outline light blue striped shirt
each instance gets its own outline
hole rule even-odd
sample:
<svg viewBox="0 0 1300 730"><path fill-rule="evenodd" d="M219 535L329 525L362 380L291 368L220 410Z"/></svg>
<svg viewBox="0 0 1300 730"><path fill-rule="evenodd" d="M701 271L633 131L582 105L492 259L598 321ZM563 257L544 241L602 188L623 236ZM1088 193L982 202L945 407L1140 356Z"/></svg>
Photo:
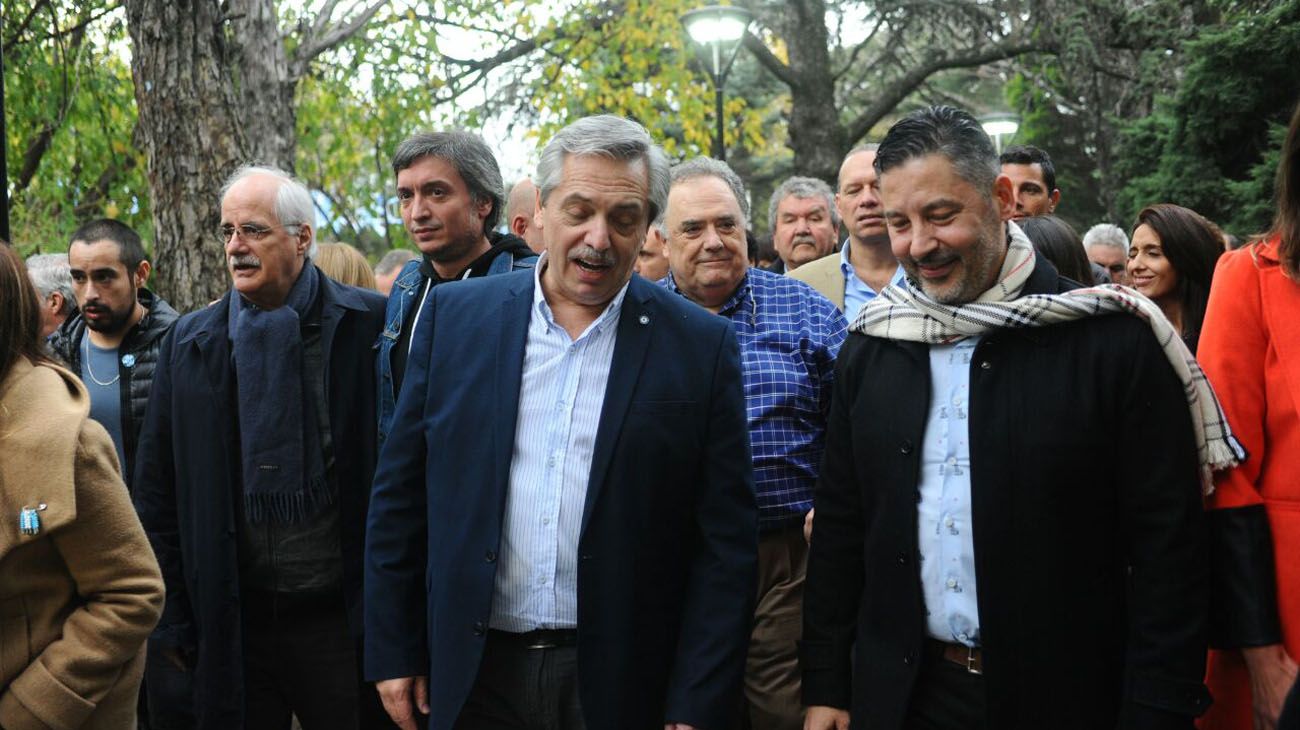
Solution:
<svg viewBox="0 0 1300 730"><path fill-rule="evenodd" d="M971 458L969 444L969 410L971 357L980 338L970 337L951 345L932 345L929 349L932 395L921 458L920 499L918 506L919 547L921 555L921 580L927 615L927 630L931 636L945 642L979 646L979 621L976 587L971 500Z"/></svg>
<svg viewBox="0 0 1300 730"><path fill-rule="evenodd" d="M539 281L547 265L544 254L535 268L534 299L527 333L514 444L490 627L503 631L524 632L540 628L575 628L577 620L577 548L596 437L616 340L619 315L627 290L626 283L603 312L575 341L555 322Z"/></svg>
<svg viewBox="0 0 1300 730"><path fill-rule="evenodd" d="M878 296L878 292L857 276L856 271L850 260L851 250L851 240L846 238L841 248L840 255L840 267L846 283L844 314L847 320L852 323L863 306ZM903 288L907 287L905 271L900 264L896 269L888 285Z"/></svg>

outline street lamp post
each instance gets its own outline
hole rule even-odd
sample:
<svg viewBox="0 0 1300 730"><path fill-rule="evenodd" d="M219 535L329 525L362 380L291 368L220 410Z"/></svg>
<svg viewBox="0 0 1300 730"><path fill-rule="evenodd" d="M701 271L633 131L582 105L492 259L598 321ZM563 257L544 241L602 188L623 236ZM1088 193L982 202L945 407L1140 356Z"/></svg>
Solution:
<svg viewBox="0 0 1300 730"><path fill-rule="evenodd" d="M708 49L708 61L705 65L714 85L715 101L716 132L713 155L716 159L725 160L723 104L726 79L745 33L752 19L752 13L743 8L730 6L709 6L683 13L681 20L692 40Z"/></svg>
<svg viewBox="0 0 1300 730"><path fill-rule="evenodd" d="M1008 114L986 116L981 122L982 128L994 141L997 154L1002 155L1003 137L1012 137L1018 130L1018 121L1015 116Z"/></svg>

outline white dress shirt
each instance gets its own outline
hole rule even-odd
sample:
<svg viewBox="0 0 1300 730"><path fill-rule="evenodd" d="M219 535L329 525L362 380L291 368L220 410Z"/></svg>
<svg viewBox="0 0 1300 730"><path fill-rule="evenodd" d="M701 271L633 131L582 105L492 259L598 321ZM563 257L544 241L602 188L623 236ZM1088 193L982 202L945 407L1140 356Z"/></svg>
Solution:
<svg viewBox="0 0 1300 730"><path fill-rule="evenodd" d="M542 291L541 276L547 266L545 253L535 267L535 289L527 333L517 420L490 627L511 632L577 627L577 549L596 436L617 335L619 314L627 289L625 284L602 313L575 341L556 323Z"/></svg>
<svg viewBox="0 0 1300 730"><path fill-rule="evenodd" d="M920 500L918 507L919 548L921 555L921 579L927 615L927 631L933 638L946 642L979 647L979 621L976 587L971 500L971 457L968 437L971 358L980 338L970 337L951 345L933 345L929 348L932 394L921 457Z"/></svg>

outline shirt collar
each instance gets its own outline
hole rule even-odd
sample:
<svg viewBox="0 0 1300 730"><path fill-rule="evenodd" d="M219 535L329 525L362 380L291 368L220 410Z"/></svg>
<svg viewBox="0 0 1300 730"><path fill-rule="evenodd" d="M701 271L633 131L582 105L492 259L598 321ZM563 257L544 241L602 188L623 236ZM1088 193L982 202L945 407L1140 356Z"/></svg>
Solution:
<svg viewBox="0 0 1300 730"><path fill-rule="evenodd" d="M547 302L543 291L541 277L548 264L548 254L545 250L539 257L533 270L534 279L533 309L540 317L547 330L560 327L554 322L552 310ZM610 301L599 317L589 325L579 337L574 339L575 342L590 333L599 333L610 323L616 321L621 311L621 307L630 285L630 277Z"/></svg>
<svg viewBox="0 0 1300 730"><path fill-rule="evenodd" d="M847 280L856 280L867 286L864 282L858 279L850 259L851 240L846 238L841 248L840 255L840 270ZM889 283L890 286L897 286L905 289L907 286L906 273L901 265L897 263L895 271Z"/></svg>
<svg viewBox="0 0 1300 730"><path fill-rule="evenodd" d="M752 305L753 301L751 279L748 269L742 280L730 296L723 304L717 313L722 316L729 316L740 307L748 302ZM670 271L665 278L669 289L678 294L684 296L676 283L672 272Z"/></svg>

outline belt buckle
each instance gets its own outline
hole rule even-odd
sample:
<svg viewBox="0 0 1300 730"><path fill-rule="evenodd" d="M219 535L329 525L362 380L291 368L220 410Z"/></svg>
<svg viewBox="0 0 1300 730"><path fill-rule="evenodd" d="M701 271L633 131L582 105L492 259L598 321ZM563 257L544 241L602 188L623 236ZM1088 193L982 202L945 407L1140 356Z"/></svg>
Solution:
<svg viewBox="0 0 1300 730"><path fill-rule="evenodd" d="M556 649L559 645L557 640L550 638L539 637L534 639L527 645L527 649L532 650Z"/></svg>
<svg viewBox="0 0 1300 730"><path fill-rule="evenodd" d="M977 657L975 653L978 650L973 647L965 646L967 654L966 658L965 667L966 671L970 674L977 675L981 675L983 674L982 670L977 667Z"/></svg>

